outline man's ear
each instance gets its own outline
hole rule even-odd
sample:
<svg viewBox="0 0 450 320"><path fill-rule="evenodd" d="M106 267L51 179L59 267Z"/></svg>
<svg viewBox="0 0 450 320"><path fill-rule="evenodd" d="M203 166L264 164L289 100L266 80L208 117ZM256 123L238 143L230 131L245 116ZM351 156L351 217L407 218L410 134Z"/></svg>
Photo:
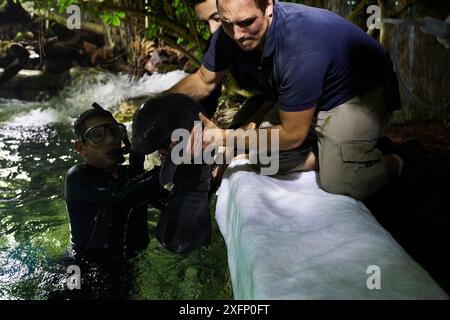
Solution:
<svg viewBox="0 0 450 320"><path fill-rule="evenodd" d="M272 0L268 0L268 3L266 9L266 14L270 17L274 16L273 15L274 5Z"/></svg>

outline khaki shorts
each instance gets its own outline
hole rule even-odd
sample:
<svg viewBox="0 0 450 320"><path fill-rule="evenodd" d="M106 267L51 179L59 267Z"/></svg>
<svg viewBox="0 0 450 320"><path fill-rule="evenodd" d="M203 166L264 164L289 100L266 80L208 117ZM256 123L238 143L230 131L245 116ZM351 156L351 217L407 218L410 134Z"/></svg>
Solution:
<svg viewBox="0 0 450 320"><path fill-rule="evenodd" d="M381 152L375 146L379 137L383 136L387 122L388 115L382 94L382 90L377 90L363 96L353 98L345 103L336 107L329 111L322 111L318 113L315 125L315 129L318 139L319 167L319 174L320 184L323 189L331 193L349 195L361 201L377 191L387 182L388 176Z"/></svg>

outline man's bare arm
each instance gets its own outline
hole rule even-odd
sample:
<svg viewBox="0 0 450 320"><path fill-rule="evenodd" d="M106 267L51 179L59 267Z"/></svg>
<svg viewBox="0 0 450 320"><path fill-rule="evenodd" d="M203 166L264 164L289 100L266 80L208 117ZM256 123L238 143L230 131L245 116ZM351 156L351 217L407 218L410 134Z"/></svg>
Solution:
<svg viewBox="0 0 450 320"><path fill-rule="evenodd" d="M296 148L302 145L307 136L311 126L315 111L315 107L309 109L301 111L295 112L285 112L280 110L280 117L281 125L279 126L280 132L280 150L287 150Z"/></svg>
<svg viewBox="0 0 450 320"><path fill-rule="evenodd" d="M261 136L268 140L264 144L267 148L271 149L271 130L277 130L279 134L279 150L288 150L296 148L302 145L306 138L310 129L315 110L315 107L309 109L297 112L286 112L280 111L280 115L281 125L277 125L262 129L228 130L218 128L213 122L203 115L200 115L200 119L203 123L205 127L203 138L203 148L215 141L217 139L221 140L221 145L227 145L227 141L234 140L234 146L239 145L239 141L244 141L245 150L250 150L250 148L258 148L261 153L265 150L261 150L261 144L259 130L268 130L269 134ZM257 145L250 146L250 136L249 131L256 131ZM210 137L214 137L212 141Z"/></svg>
<svg viewBox="0 0 450 320"><path fill-rule="evenodd" d="M306 110L297 112L286 112L280 111L280 118L281 124L265 128L263 129L269 131L274 130L278 130L279 134L279 150L288 150L296 148L302 145L307 136L310 129L314 114L315 108L311 108ZM248 140L243 137L248 134L243 131L229 131L227 130L224 136L224 144L226 143L227 135L234 134L235 144L236 146L239 139L245 139L245 144L246 150L249 150ZM267 147L271 148L271 134L267 134ZM259 136L258 131L262 129L256 129L258 139L259 141ZM258 147L260 146L260 142L258 141Z"/></svg>
<svg viewBox="0 0 450 320"><path fill-rule="evenodd" d="M213 72L209 70L202 65L196 72L188 76L176 84L167 91L171 92L182 93L187 95L198 101L206 97L213 91L216 86L220 84L225 76L226 71L220 72Z"/></svg>

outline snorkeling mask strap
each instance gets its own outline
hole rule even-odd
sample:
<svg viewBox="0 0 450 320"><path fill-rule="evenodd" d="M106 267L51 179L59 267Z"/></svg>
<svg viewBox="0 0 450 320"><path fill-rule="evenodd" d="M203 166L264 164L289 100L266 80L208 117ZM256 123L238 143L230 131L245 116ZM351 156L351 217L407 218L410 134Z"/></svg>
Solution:
<svg viewBox="0 0 450 320"><path fill-rule="evenodd" d="M130 153L131 148L131 144L127 134L125 136L123 140L123 141L125 145L122 149L121 147L122 152L124 155ZM94 109L97 109L106 110L97 103L95 102L91 104Z"/></svg>
<svg viewBox="0 0 450 320"><path fill-rule="evenodd" d="M95 101L93 104L92 102L92 107L95 109L97 109L106 110L97 103Z"/></svg>

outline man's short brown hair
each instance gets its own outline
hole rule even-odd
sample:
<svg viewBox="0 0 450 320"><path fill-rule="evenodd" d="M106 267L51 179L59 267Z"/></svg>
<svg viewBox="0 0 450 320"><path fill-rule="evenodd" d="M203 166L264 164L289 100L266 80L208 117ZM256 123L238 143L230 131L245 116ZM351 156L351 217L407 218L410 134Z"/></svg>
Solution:
<svg viewBox="0 0 450 320"><path fill-rule="evenodd" d="M268 6L269 0L255 0L256 3L259 8L263 11L265 11L266 7ZM274 4L274 0L272 1Z"/></svg>
<svg viewBox="0 0 450 320"><path fill-rule="evenodd" d="M268 6L269 0L254 0L257 5L257 7L261 9L264 12L267 6ZM220 0L216 0L216 5L218 8L218 1ZM204 1L197 1L197 3L202 2L207 0L202 0ZM272 0L273 5L275 2L275 0Z"/></svg>

